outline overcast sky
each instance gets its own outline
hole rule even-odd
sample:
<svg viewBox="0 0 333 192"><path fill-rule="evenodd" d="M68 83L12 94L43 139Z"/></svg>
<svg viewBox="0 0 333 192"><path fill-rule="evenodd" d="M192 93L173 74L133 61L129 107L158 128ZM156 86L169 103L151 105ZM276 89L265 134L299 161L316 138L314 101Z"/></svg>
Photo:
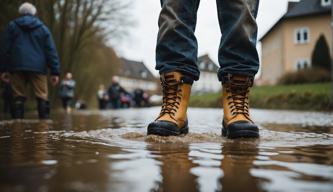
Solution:
<svg viewBox="0 0 333 192"><path fill-rule="evenodd" d="M160 0L132 0L131 15L134 19L136 23L135 27L131 28L129 35L121 44L113 45L119 56L138 61L143 61L147 66L155 75L158 74L154 69L155 63L155 50L158 27L157 24L160 7ZM196 36L198 40L199 48L199 56L208 53L213 60L217 63L217 56L218 48L221 36L218 23L216 7L216 0L201 0L201 1L198 13L198 21L196 31ZM259 28L259 38L286 12L288 0L261 0L257 19Z"/></svg>

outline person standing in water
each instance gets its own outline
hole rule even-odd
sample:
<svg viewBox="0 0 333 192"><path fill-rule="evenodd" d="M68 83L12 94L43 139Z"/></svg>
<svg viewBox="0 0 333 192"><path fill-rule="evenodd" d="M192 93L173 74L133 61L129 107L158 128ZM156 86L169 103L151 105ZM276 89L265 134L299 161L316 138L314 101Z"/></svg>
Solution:
<svg viewBox="0 0 333 192"><path fill-rule="evenodd" d="M60 96L62 100L62 105L64 109L65 109L67 113L70 113L72 109L73 101L74 97L74 93L76 82L73 80L72 75L71 73L67 73L65 77L62 81L60 85Z"/></svg>
<svg viewBox="0 0 333 192"><path fill-rule="evenodd" d="M159 70L161 83L163 92L163 101L161 110L155 121L149 124L147 130L148 134L164 136L187 134L189 129L188 126L187 111L192 85L194 81L198 80L200 74L197 63L198 44L194 33L197 19L197 12L200 0L161 0L162 9L160 13L159 22L159 30L156 51L156 69ZM229 138L252 137L259 137L259 132L258 128L250 117L249 108L249 97L250 89L253 84L254 77L258 70L259 66L259 60L256 48L257 36L257 26L256 19L259 2L259 0L217 0L217 8L219 23L222 35L219 50L218 56L220 67L217 76L223 88L222 94L223 98L223 108L224 110L222 127L222 135Z"/></svg>
<svg viewBox="0 0 333 192"><path fill-rule="evenodd" d="M99 91L98 89L97 94L98 105L100 110L105 110L107 107L108 102L109 98L107 91L105 88L105 87L102 83L99 87Z"/></svg>
<svg viewBox="0 0 333 192"><path fill-rule="evenodd" d="M23 3L19 8L19 17L9 23L4 36L3 50L2 57L5 58L0 67L2 80L7 82L10 77L10 80L14 99L12 107L12 118L16 119L20 119L24 118L24 106L27 96L26 88L28 83L31 84L38 104L38 110L39 118L44 119L49 118L50 109L49 105L48 93L47 74L50 70L50 78L53 86L57 85L59 81L60 69L60 63L56 48L51 34L48 28L40 21L36 15L37 11L35 6L29 3Z"/></svg>
<svg viewBox="0 0 333 192"><path fill-rule="evenodd" d="M111 84L108 90L109 101L112 109L119 109L121 106L121 95L126 93L125 89L119 84L119 77L117 76L113 76Z"/></svg>

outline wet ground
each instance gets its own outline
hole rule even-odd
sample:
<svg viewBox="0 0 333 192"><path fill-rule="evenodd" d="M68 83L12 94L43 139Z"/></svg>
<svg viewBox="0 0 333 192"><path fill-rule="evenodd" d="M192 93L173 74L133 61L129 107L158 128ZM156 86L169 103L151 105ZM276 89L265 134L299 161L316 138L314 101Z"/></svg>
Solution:
<svg viewBox="0 0 333 192"><path fill-rule="evenodd" d="M54 114L51 121L40 121L31 119L23 121L0 121L0 191L31 191L35 192L44 191L122 191L126 192L165 191L247 191L251 192L260 191L312 191L333 192L333 114L329 113L258 110L252 110L253 119L260 125L261 138L249 140L228 140L221 137L221 128L222 114L220 109L193 109L189 110L190 128L190 134L184 137L175 137L165 138L154 136L145 136L146 126L155 116L159 112L157 108L98 112L94 111L76 112L70 115L60 113Z"/></svg>

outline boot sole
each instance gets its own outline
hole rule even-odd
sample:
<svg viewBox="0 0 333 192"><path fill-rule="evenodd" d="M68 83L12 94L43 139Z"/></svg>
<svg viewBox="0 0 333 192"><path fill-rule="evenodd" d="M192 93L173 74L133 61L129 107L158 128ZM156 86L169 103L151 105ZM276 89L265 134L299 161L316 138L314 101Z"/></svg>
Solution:
<svg viewBox="0 0 333 192"><path fill-rule="evenodd" d="M246 138L259 138L259 133L258 128L254 129L255 128L249 129L231 129L227 128L227 126L223 120L222 136L225 137L227 137L229 139Z"/></svg>
<svg viewBox="0 0 333 192"><path fill-rule="evenodd" d="M177 136L184 135L188 134L189 130L189 128L187 124L184 128L173 127L169 127L153 126L149 125L147 129L147 135L151 135L166 136Z"/></svg>

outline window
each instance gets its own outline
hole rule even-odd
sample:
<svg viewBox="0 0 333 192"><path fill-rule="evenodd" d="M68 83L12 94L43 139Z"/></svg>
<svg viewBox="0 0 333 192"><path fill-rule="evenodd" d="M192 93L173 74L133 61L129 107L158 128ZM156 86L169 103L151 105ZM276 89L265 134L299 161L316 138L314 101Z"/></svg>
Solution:
<svg viewBox="0 0 333 192"><path fill-rule="evenodd" d="M321 0L321 6L326 7L326 6L330 6L331 4L331 0Z"/></svg>
<svg viewBox="0 0 333 192"><path fill-rule="evenodd" d="M309 42L310 38L310 32L309 28L305 27L301 28L299 28L295 30L295 44L304 44Z"/></svg>
<svg viewBox="0 0 333 192"><path fill-rule="evenodd" d="M307 59L299 59L296 63L295 67L297 71L309 68L311 67L310 64L309 60Z"/></svg>

